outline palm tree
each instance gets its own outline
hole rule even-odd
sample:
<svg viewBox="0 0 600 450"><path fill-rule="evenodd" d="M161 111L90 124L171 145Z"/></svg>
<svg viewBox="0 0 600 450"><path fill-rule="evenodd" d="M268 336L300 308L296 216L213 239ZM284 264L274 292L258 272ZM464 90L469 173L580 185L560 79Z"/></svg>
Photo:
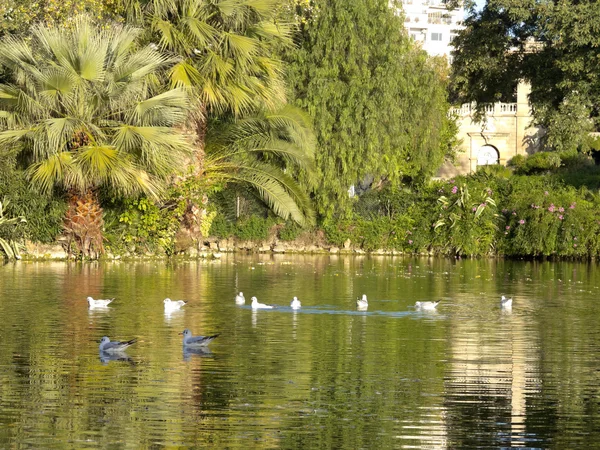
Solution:
<svg viewBox="0 0 600 450"><path fill-rule="evenodd" d="M0 147L5 151L19 151L28 163L27 173L33 185L44 192L59 187L69 194L69 207L65 223L66 233L84 255L102 252L102 212L97 195L100 187L118 195L131 195L142 193L155 197L159 195L167 177L183 166L191 147L189 140L177 126L184 122L188 113L188 100L184 89L174 89L160 93L159 71L173 62L163 54L151 47L137 48L135 42L140 30L114 25L105 29L95 28L87 17L77 19L72 29L62 29L39 26L33 29L31 39L6 37L0 45L0 63L10 72L13 83L0 85Z"/></svg>
<svg viewBox="0 0 600 450"><path fill-rule="evenodd" d="M287 24L277 22L276 17L282 0L151 0L143 6L149 26L162 47L178 55L181 59L171 68L169 75L173 87L182 87L194 90L193 96L197 101L198 132L201 145L204 138L207 114L231 113L237 117L263 109L271 110L279 108L285 100L285 86L281 61L274 56L276 47L291 43L291 29Z"/></svg>
<svg viewBox="0 0 600 450"><path fill-rule="evenodd" d="M315 220L314 211L308 196L298 183L300 178L307 187L313 185L315 139L311 130L309 118L298 108L287 106L275 112L265 112L232 122L218 123L209 129L206 141L205 156L202 175L215 182L232 183L248 185L255 189L263 200L276 214L285 219L290 219L302 226L311 225Z"/></svg>

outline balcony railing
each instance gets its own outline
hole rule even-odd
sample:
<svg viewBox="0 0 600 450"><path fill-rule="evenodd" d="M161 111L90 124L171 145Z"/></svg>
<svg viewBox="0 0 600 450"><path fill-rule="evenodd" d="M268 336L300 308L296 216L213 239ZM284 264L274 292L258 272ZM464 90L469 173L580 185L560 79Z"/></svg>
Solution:
<svg viewBox="0 0 600 450"><path fill-rule="evenodd" d="M494 116L507 115L515 115L517 111L517 103L496 103L494 104L485 106L484 109L486 115ZM451 109L451 113L461 117L469 116L473 114L476 108L475 103L467 103L459 107Z"/></svg>

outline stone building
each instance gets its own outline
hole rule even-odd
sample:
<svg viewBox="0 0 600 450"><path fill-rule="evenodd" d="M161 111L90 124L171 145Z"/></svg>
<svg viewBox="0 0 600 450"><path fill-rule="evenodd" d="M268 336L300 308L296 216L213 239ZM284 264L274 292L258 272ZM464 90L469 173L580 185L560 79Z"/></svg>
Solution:
<svg viewBox="0 0 600 450"><path fill-rule="evenodd" d="M446 163L440 171L439 176L444 178L456 175L475 172L478 166L493 164L504 164L517 154L527 155L538 151L540 146L540 139L543 135L543 130L532 125L533 119L528 98L530 90L529 85L525 83L520 83L517 90L517 103L496 103L485 108L485 119L481 122L476 122L474 118L474 105L466 104L454 109L450 112L457 116L459 129L458 138L462 140L455 164Z"/></svg>

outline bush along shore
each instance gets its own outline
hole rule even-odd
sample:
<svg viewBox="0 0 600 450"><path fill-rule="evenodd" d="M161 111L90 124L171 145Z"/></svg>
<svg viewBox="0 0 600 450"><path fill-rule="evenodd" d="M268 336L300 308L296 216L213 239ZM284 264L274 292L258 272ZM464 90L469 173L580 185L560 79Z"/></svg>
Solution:
<svg viewBox="0 0 600 450"><path fill-rule="evenodd" d="M386 187L367 190L355 200L351 215L324 220L316 227L305 229L260 210L231 221L219 202L208 202L207 209L200 212L202 228L195 233L183 232L180 226L184 208L172 208L173 201L159 205L147 199L132 201L106 211L106 252L99 258L211 257L223 252L328 253L416 254L455 257L490 257L594 259L600 256L600 196L597 189L567 184L564 175L514 175L509 169L498 167L454 179L433 181L421 187L409 188ZM28 243L24 258L65 259L64 242L45 244Z"/></svg>

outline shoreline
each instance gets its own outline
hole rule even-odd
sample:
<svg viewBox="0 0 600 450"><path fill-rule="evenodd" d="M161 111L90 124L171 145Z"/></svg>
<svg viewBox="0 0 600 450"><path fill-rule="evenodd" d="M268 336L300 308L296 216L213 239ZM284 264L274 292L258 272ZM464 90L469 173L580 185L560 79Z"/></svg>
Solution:
<svg viewBox="0 0 600 450"><path fill-rule="evenodd" d="M108 251L97 258L85 258L69 257L60 243L50 244L35 244L27 241L25 251L23 251L19 260L27 262L48 261L84 261L88 262L103 261L138 261L167 260L190 260L219 259L224 255L238 254L247 255L259 254L264 255L311 255L320 256L327 255L360 256L423 257L461 260L468 259L495 259L545 261L569 261L592 262L598 261L598 257L587 257L583 258L555 255L533 255L511 256L496 254L465 256L453 256L432 250L428 252L409 252L391 249L379 249L372 251L356 248L347 243L344 247L329 245L304 244L293 241L258 242L250 241L238 241L234 239L220 240L212 238L197 246L192 246L171 255L146 252L142 254L129 252L118 254Z"/></svg>

